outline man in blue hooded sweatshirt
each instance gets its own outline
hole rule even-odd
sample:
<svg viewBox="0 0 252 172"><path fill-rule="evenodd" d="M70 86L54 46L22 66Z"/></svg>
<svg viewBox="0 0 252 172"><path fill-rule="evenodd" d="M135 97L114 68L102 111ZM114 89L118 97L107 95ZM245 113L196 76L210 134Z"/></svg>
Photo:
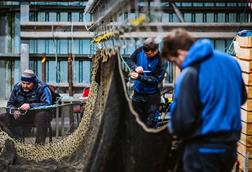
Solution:
<svg viewBox="0 0 252 172"><path fill-rule="evenodd" d="M195 42L189 34L184 29L175 29L168 34L163 40L163 44L161 56L176 64L182 70L176 81L174 96L174 102L171 108L171 122L168 128L183 141L184 145L182 160L183 164L183 171L188 172L230 172L236 160L236 156L237 142L240 138L241 126L240 106L246 101L247 95L242 76L240 67L234 58L229 55L213 49L210 41L206 39L199 40Z"/></svg>
<svg viewBox="0 0 252 172"><path fill-rule="evenodd" d="M132 98L133 107L137 111L142 122L144 122L147 126L152 128L157 126L157 119L156 119L159 109L161 99L160 95L160 91L162 82L167 66L167 62L161 59L160 54L158 50L158 44L154 38L149 38L145 40L144 45L136 50L127 61L129 67L134 71L130 73L131 78L135 79L134 84L134 94Z"/></svg>

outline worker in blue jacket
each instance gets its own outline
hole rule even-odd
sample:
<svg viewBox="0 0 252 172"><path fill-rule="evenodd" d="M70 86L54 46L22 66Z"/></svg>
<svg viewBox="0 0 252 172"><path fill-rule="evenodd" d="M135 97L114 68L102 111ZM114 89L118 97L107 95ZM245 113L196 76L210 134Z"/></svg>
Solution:
<svg viewBox="0 0 252 172"><path fill-rule="evenodd" d="M199 40L195 42L189 34L184 29L176 29L171 32L163 39L162 56L170 61L175 63L182 71L178 77L176 83L174 95L174 102L171 108L171 122L168 128L184 142L184 149L182 159L184 172L230 172L236 160L236 156L237 142L240 138L241 126L241 121L240 106L246 101L247 95L240 67L236 60L229 55L213 49L210 41L206 39Z"/></svg>
<svg viewBox="0 0 252 172"><path fill-rule="evenodd" d="M130 57L127 61L129 67L134 71L130 73L131 78L135 79L134 84L134 94L132 98L133 107L138 113L141 120L149 127L157 127L157 119L158 111L160 104L160 90L162 86L162 82L167 67L167 63L162 60L159 53L158 48L158 44L154 38L149 38L145 40L145 41L143 46L135 50L135 51Z"/></svg>
<svg viewBox="0 0 252 172"><path fill-rule="evenodd" d="M18 109L11 113L5 114L8 115L4 117L5 123L7 123L8 127L12 132L16 139L22 139L22 133L19 133L24 130L26 126L35 125L37 133L36 136L36 144L44 144L45 142L47 130L49 123L51 119L51 115L50 111L44 110L28 111L32 108L39 107L48 106L52 104L52 96L47 84L37 79L37 77L32 70L27 69L22 73L21 78L21 82L15 84L10 97L7 103L7 107L10 109ZM21 115L21 112L29 112L24 115Z"/></svg>

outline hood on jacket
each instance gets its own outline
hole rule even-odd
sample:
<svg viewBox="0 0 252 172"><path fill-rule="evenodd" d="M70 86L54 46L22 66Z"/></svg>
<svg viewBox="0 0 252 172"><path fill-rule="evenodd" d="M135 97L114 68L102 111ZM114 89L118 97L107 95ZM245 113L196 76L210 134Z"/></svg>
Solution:
<svg viewBox="0 0 252 172"><path fill-rule="evenodd" d="M187 56L186 56L184 61L183 62L181 68L182 66L182 70L183 69L199 61L201 61L210 57L214 50L213 49L212 43L207 39L202 39L197 41L192 45L192 46L188 52Z"/></svg>

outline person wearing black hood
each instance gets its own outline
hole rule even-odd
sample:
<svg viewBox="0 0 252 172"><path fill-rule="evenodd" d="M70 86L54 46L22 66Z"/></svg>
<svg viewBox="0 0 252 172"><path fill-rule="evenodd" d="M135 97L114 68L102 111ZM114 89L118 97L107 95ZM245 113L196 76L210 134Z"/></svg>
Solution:
<svg viewBox="0 0 252 172"><path fill-rule="evenodd" d="M36 128L37 133L36 134L36 139L35 144L44 144L45 142L48 125L51 119L51 113L45 110L35 111L29 111L30 108L38 107L43 106L48 106L52 104L52 96L47 84L39 80L32 70L25 69L21 76L21 82L15 84L10 97L7 103L7 107L10 109L18 109L11 113L7 113L7 124L13 135L17 139L21 139L22 135L20 132L20 128L24 128L28 124L33 124ZM21 111L28 112L24 115L21 115Z"/></svg>

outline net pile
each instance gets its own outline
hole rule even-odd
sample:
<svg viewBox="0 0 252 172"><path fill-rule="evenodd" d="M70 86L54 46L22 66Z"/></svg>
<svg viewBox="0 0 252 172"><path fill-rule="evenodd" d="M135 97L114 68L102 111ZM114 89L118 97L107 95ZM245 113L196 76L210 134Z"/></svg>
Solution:
<svg viewBox="0 0 252 172"><path fill-rule="evenodd" d="M70 135L60 141L43 145L26 144L16 141L11 138L4 132L0 132L0 146L1 150L0 157L0 171L86 171L90 172L107 171L112 172L125 171L129 172L140 171L167 171L169 154L171 143L171 138L164 126L158 129L147 129L139 120L138 116L133 110L129 99L127 93L120 64L120 57L114 53L110 54L100 51L93 57L92 76L92 80L88 102L85 107L85 111L78 128Z"/></svg>

